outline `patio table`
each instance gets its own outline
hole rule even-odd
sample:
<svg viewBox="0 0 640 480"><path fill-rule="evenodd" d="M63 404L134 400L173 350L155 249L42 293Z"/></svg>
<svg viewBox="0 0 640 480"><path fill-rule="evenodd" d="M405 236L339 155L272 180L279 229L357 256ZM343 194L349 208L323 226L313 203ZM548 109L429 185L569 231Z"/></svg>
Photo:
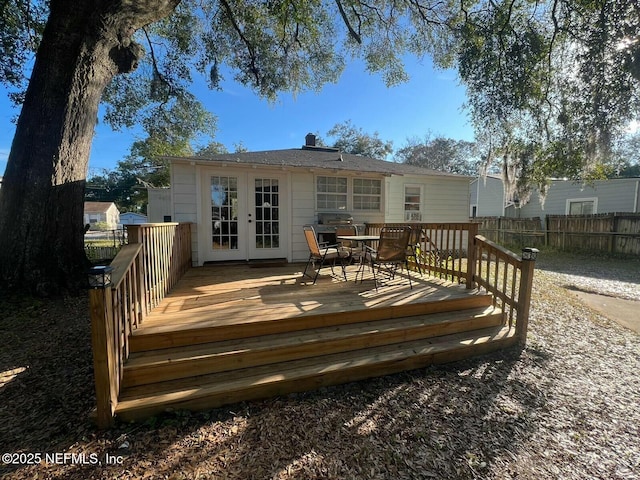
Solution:
<svg viewBox="0 0 640 480"><path fill-rule="evenodd" d="M371 245L371 242L380 241L380 235L341 235L337 236L337 240L343 240L362 243ZM355 277L355 281L358 282L358 276L361 272L364 277L364 269L366 261L366 257L361 258L359 267Z"/></svg>

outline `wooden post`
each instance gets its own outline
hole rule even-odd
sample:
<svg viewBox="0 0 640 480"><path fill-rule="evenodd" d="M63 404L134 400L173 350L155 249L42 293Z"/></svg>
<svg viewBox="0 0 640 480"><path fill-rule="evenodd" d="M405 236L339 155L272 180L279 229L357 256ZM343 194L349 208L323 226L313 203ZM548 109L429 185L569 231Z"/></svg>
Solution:
<svg viewBox="0 0 640 480"><path fill-rule="evenodd" d="M523 251L523 257L525 253L533 254L531 259L523 258L522 262L521 272L518 296L518 314L516 324L516 335L521 346L525 347L528 328L528 322L533 280L533 276L535 264L535 255L537 255L538 250L534 248L525 248Z"/></svg>
<svg viewBox="0 0 640 480"><path fill-rule="evenodd" d="M139 225L127 225L127 229L128 243L131 244L141 243L141 226Z"/></svg>
<svg viewBox="0 0 640 480"><path fill-rule="evenodd" d="M97 424L99 428L106 428L112 425L115 408L117 404L118 388L119 379L115 370L113 318L112 301L112 289L108 286L105 288L89 289L92 346L97 408Z"/></svg>
<svg viewBox="0 0 640 480"><path fill-rule="evenodd" d="M609 253L614 253L616 250L616 232L618 232L619 222L619 218L617 213L613 213L611 229L609 234L608 249Z"/></svg>
<svg viewBox="0 0 640 480"><path fill-rule="evenodd" d="M467 289L471 289L475 288L475 284L473 280L476 272L476 262L477 260L476 255L475 238L478 233L479 223L472 223L469 225L467 247L467 267L465 283Z"/></svg>

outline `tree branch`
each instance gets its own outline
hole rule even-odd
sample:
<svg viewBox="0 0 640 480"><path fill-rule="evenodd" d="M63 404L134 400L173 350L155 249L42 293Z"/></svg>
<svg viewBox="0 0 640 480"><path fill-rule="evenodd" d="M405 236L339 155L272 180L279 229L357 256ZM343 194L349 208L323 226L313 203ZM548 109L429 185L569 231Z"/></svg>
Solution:
<svg viewBox="0 0 640 480"><path fill-rule="evenodd" d="M227 0L220 0L228 19L244 44L249 54L250 60L250 72L254 75L257 86L261 83L259 70L256 63L257 56L253 47L244 34L240 26L236 21L235 16L231 7Z"/></svg>
<svg viewBox="0 0 640 480"><path fill-rule="evenodd" d="M362 40L360 34L354 30L350 22L342 5L340 0L334 0L339 10L341 16L351 36L358 44L362 44Z"/></svg>

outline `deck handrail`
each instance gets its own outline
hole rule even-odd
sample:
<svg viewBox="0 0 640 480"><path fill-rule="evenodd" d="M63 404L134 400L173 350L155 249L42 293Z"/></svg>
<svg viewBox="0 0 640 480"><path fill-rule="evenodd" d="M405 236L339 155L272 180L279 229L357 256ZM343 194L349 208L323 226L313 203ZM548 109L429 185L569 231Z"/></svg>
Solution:
<svg viewBox="0 0 640 480"><path fill-rule="evenodd" d="M416 250L416 260L419 264L421 271L425 271L431 276L452 281L459 284L464 283L468 289L474 288L473 279L475 263L475 249L473 245L474 239L478 232L479 224L474 222L456 222L424 223L409 222L405 223L374 223L366 225L366 235L378 235L384 226L396 227L401 226L409 226L413 228L419 228L421 232Z"/></svg>
<svg viewBox="0 0 640 480"><path fill-rule="evenodd" d="M473 282L493 295L494 306L501 307L510 328L515 325L515 332L520 344L524 345L526 341L535 260L525 260L509 250L495 243L481 235L476 235L474 239L476 265Z"/></svg>
<svg viewBox="0 0 640 480"><path fill-rule="evenodd" d="M132 333L143 321L150 312L164 297L191 265L190 223L162 223L162 224L127 225L129 244L122 248L111 264L113 270L110 285L106 288L90 290L90 309L98 426L104 428L112 423L122 380L124 364L129 355L129 339Z"/></svg>
<svg viewBox="0 0 640 480"><path fill-rule="evenodd" d="M494 306L500 307L510 328L515 326L515 333L522 345L526 343L533 276L535 261L524 260L516 254L478 234L479 223L413 223L367 224L366 235L377 235L384 226L409 226L421 229L422 235L418 245L416 258L422 271L426 272L431 276L457 283L464 283L468 289L479 287L492 294Z"/></svg>

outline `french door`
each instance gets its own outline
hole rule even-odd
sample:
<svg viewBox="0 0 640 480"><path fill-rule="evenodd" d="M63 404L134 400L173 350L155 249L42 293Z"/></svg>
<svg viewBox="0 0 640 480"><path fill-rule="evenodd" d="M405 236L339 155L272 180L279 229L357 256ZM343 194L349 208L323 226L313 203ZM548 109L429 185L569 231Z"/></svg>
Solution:
<svg viewBox="0 0 640 480"><path fill-rule="evenodd" d="M287 257L288 237L286 177L279 175L248 173L244 172L230 173L210 174L205 176L206 190L209 194L205 202L205 215L210 215L208 232L209 242L208 260L241 260L279 258Z"/></svg>

